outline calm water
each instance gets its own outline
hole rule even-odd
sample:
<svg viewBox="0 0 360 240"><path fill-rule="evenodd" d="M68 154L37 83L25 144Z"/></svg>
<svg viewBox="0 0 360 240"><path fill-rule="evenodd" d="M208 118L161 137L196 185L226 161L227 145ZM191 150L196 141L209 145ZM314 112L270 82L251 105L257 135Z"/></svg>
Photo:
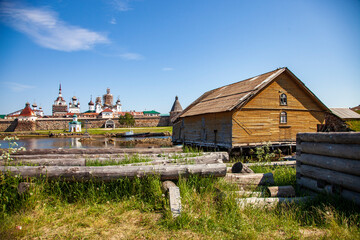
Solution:
<svg viewBox="0 0 360 240"><path fill-rule="evenodd" d="M123 145L128 141L136 139L134 138L115 138L115 142L109 143L107 138L95 138L95 140L91 141L80 142L79 139L81 138L25 138L15 141L18 143L18 147L24 147L27 149L42 149L65 148L97 148L102 147L106 148L121 147L127 147ZM8 148L8 142L0 139L0 148ZM153 137L156 138L169 138L167 137ZM135 138L138 139L143 139L141 138Z"/></svg>

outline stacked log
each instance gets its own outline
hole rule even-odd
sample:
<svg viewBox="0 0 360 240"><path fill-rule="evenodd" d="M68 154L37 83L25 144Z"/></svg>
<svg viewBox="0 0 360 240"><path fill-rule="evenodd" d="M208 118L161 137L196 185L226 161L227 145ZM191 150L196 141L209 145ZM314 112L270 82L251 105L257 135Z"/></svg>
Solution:
<svg viewBox="0 0 360 240"><path fill-rule="evenodd" d="M318 192L324 191L330 194L339 194L343 197L360 205L360 133L353 133L299 133L297 136L297 158L296 168L297 184L301 187L309 189Z"/></svg>

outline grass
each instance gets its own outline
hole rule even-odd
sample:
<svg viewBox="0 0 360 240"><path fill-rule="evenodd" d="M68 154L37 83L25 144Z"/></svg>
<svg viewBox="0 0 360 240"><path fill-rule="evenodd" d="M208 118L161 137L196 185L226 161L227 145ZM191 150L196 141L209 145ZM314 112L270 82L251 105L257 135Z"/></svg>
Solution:
<svg viewBox="0 0 360 240"><path fill-rule="evenodd" d="M166 127L135 127L131 128L131 130L135 133L140 133L149 132L153 133L166 132L166 131L172 133L172 128L173 127L170 126ZM130 129L128 128L117 128L113 129L97 128L92 128L87 130L90 135L104 135L108 133L124 133L129 131ZM47 136L51 133L56 134L63 133L67 133L67 131L65 130L37 130L39 131L29 132L22 132L10 133L6 132L6 134L22 134L26 133L37 134L40 136L44 135ZM82 128L82 133L84 133L86 128Z"/></svg>
<svg viewBox="0 0 360 240"><path fill-rule="evenodd" d="M161 182L157 176L151 176L141 179L120 179L114 182L105 183L92 181L80 183L55 181L49 182L44 179L35 179L29 192L24 195L19 195L16 188L21 179L17 177L11 177L0 175L0 239L176 239L321 239L360 239L360 209L353 204L340 198L324 195L307 204L286 206L281 205L274 209L239 208L233 196L219 197L217 189L225 190L235 190L235 186L225 182L222 178L202 178L195 176L185 179L180 179L177 183L180 189L183 212L180 217L172 219L168 199L161 190ZM273 172L276 183L286 185L294 183L295 173L292 168L279 166L273 168L261 166L252 168L257 172Z"/></svg>
<svg viewBox="0 0 360 240"><path fill-rule="evenodd" d="M346 123L349 127L351 130L358 132L360 132L360 120L353 120L349 121L346 121Z"/></svg>
<svg viewBox="0 0 360 240"><path fill-rule="evenodd" d="M134 163L149 162L154 160L149 157L143 157L136 154L129 156L125 155L124 159L118 160L114 159L110 159L105 161L93 160L86 160L86 166L105 166L124 165Z"/></svg>

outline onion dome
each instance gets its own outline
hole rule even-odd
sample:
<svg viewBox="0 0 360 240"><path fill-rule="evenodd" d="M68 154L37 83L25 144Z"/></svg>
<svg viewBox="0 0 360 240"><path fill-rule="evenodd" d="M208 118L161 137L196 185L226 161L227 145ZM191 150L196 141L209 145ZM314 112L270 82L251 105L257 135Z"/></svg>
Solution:
<svg viewBox="0 0 360 240"><path fill-rule="evenodd" d="M77 100L76 96L74 96L73 95L72 100Z"/></svg>
<svg viewBox="0 0 360 240"><path fill-rule="evenodd" d="M35 108L37 108L37 104L35 103L33 103L32 107Z"/></svg>
<svg viewBox="0 0 360 240"><path fill-rule="evenodd" d="M93 106L94 104L94 102L92 100L87 104Z"/></svg>

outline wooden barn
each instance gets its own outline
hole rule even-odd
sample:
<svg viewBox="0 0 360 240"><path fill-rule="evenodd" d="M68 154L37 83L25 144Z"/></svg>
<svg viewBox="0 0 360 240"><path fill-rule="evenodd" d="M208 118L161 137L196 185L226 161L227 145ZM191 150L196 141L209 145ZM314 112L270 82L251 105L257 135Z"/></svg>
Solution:
<svg viewBox="0 0 360 240"><path fill-rule="evenodd" d="M317 127L324 123L326 114L331 111L287 68L281 68L264 74L206 92L186 108L174 122L173 131L173 142L206 147L215 147L231 149L262 145L269 142L273 145L290 145L295 143L297 132L317 132Z"/></svg>

